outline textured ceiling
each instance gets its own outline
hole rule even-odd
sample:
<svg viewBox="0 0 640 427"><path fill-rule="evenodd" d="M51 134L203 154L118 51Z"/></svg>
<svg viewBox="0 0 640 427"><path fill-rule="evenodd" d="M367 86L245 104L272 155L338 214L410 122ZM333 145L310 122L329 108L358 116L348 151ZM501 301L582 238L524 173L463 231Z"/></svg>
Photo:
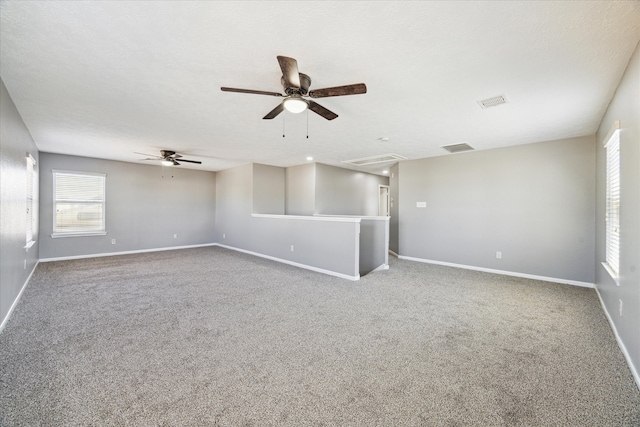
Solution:
<svg viewBox="0 0 640 427"><path fill-rule="evenodd" d="M14 1L0 2L0 74L40 151L137 162L141 157L133 152L154 153L170 148L204 164L181 166L214 171L253 161L283 167L305 163L307 155L322 163L340 165L343 160L393 153L412 159L449 154L440 146L466 142L478 150L594 134L640 36L640 1L474 2L292 2ZM296 58L301 72L311 75L311 89L365 82L368 94L318 99L318 103L340 115L330 122L311 112L297 115L285 112L273 120L261 119L281 101L275 97L222 92L220 86L282 92L277 54ZM508 103L483 110L477 101L503 94ZM387 164L355 168L379 174Z"/></svg>

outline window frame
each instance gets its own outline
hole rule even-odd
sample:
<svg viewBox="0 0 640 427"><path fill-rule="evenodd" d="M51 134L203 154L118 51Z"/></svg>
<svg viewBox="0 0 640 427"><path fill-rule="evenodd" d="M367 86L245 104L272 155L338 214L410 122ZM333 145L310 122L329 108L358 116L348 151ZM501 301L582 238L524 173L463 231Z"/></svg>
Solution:
<svg viewBox="0 0 640 427"><path fill-rule="evenodd" d="M619 285L620 268L620 241L621 183L620 128L619 121L616 121L612 129L607 136L604 145L606 152L605 183L605 259L602 263L605 269L611 276L617 285Z"/></svg>
<svg viewBox="0 0 640 427"><path fill-rule="evenodd" d="M53 204L52 238L95 236L102 236L107 234L106 229L106 173L100 173L64 170L58 170L52 169L53 199ZM101 228L98 230L92 229L84 230L62 231L57 231L57 209L58 203L69 203L71 202L81 204L102 204ZM60 175L69 175L85 177L98 177L102 178L102 200L75 199L57 199L57 177Z"/></svg>

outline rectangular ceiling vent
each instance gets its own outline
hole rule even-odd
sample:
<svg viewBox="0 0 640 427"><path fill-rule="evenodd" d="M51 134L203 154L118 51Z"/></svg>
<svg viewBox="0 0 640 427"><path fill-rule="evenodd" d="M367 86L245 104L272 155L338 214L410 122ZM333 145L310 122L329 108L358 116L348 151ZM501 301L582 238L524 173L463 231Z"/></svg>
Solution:
<svg viewBox="0 0 640 427"><path fill-rule="evenodd" d="M393 162L401 160L405 160L408 158L395 154L391 153L388 154L372 156L344 161L341 163L349 164L355 166L363 166L380 163Z"/></svg>
<svg viewBox="0 0 640 427"><path fill-rule="evenodd" d="M458 144L454 144L446 146L441 146L441 148L443 148L451 153L456 153L475 150L474 148L466 143L460 143Z"/></svg>
<svg viewBox="0 0 640 427"><path fill-rule="evenodd" d="M477 101L479 104L483 109L496 106L498 105L505 104L507 101L505 96L504 95L501 95L486 99L478 101Z"/></svg>

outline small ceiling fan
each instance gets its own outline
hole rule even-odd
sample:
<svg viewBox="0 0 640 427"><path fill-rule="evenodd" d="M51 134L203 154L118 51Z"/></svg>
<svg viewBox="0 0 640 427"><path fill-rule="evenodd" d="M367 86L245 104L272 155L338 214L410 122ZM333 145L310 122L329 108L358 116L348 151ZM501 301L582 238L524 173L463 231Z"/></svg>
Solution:
<svg viewBox="0 0 640 427"><path fill-rule="evenodd" d="M135 152L135 154L145 155L150 157L140 160L153 160L160 161L165 166L179 166L181 162L185 162L199 164L203 162L193 160L183 159L181 155L176 153L175 151L167 150L160 150L160 156L156 156L148 154Z"/></svg>
<svg viewBox="0 0 640 427"><path fill-rule="evenodd" d="M224 87L221 87L221 91L275 96L285 98L280 104L266 115L262 119L273 119L283 111L287 110L294 113L300 113L307 109L312 111L328 120L332 120L338 117L338 115L313 101L306 98L318 98L362 94L367 93L366 85L362 83L318 89L309 91L311 83L311 78L307 75L299 72L297 62L294 58L282 56L277 56L278 61L282 72L281 82L283 86L285 94L274 92Z"/></svg>

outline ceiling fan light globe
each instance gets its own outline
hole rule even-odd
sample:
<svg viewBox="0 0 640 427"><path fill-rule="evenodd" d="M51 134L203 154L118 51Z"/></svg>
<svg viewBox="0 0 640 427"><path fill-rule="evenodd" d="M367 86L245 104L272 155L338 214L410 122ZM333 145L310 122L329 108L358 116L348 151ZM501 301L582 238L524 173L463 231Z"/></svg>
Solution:
<svg viewBox="0 0 640 427"><path fill-rule="evenodd" d="M173 166L174 164L174 162L170 160L163 160L161 161L162 165L167 166Z"/></svg>
<svg viewBox="0 0 640 427"><path fill-rule="evenodd" d="M286 110L290 112L295 114L300 113L306 110L308 106L306 101L300 98L289 98L284 101L284 106Z"/></svg>

